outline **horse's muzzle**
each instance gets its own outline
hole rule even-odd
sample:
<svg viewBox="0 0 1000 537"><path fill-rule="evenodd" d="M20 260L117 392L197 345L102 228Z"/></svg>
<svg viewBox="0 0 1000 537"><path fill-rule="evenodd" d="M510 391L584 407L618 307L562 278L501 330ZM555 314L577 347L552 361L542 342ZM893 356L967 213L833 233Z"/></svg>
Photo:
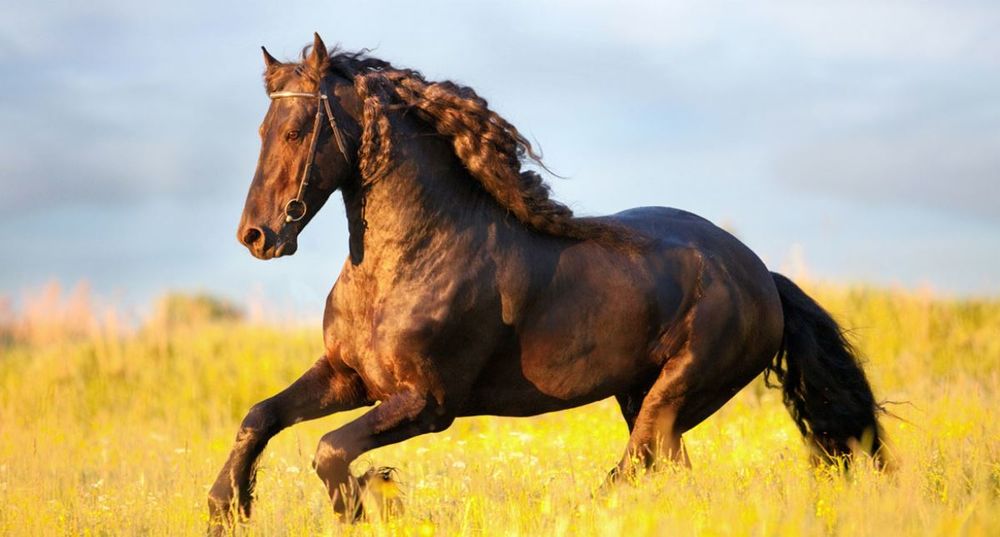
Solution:
<svg viewBox="0 0 1000 537"><path fill-rule="evenodd" d="M238 235L240 241L250 252L256 258L266 260L293 254L297 251L297 240L294 226L287 225L282 228L281 233L276 233L268 227L247 226L241 229Z"/></svg>

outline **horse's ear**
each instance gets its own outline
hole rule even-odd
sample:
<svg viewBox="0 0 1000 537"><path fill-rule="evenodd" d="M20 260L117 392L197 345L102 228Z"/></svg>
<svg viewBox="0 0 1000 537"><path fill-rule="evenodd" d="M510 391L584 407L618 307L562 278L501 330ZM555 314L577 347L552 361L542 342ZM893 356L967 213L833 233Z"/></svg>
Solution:
<svg viewBox="0 0 1000 537"><path fill-rule="evenodd" d="M281 62L276 59L268 52L263 45L261 48L266 69L269 70L281 64Z"/></svg>
<svg viewBox="0 0 1000 537"><path fill-rule="evenodd" d="M322 39L318 33L314 33L314 41L311 53L309 58L309 62L313 69L318 73L322 73L325 69L329 59L327 48Z"/></svg>

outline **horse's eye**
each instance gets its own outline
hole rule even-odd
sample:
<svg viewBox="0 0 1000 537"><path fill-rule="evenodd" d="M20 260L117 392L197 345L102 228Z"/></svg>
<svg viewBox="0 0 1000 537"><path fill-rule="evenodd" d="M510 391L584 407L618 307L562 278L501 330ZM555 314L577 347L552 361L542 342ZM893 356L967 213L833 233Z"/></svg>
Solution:
<svg viewBox="0 0 1000 537"><path fill-rule="evenodd" d="M290 141L294 141L298 139L300 134L300 131L296 130L292 130L286 133L286 139Z"/></svg>

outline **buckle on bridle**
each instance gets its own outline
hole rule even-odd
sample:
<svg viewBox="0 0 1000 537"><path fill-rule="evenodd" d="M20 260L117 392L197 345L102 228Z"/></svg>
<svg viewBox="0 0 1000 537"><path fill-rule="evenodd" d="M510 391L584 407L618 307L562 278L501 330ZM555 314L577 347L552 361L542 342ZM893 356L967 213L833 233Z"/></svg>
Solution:
<svg viewBox="0 0 1000 537"><path fill-rule="evenodd" d="M307 205L300 199L296 198L288 201L284 209L286 217L285 219L286 223L297 222L303 219L307 211Z"/></svg>

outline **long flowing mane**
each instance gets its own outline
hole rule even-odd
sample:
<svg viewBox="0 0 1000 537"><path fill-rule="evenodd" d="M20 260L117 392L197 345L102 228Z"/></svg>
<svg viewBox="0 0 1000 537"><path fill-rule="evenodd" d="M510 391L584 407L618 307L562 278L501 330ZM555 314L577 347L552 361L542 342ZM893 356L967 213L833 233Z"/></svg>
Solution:
<svg viewBox="0 0 1000 537"><path fill-rule="evenodd" d="M600 242L621 247L641 243L634 232L605 219L575 217L571 209L550 197L550 188L539 173L524 166L531 163L545 168L528 140L509 122L488 107L488 103L471 88L448 81L429 81L417 70L396 67L388 62L369 56L366 51L344 52L334 48L330 50L329 61L321 73L332 71L354 80L356 90L363 103L363 129L359 160L362 177L369 182L388 169L392 160L390 110L403 107L416 111L416 115L452 142L455 153L468 171L497 202L527 227L545 234ZM302 51L302 63L267 74L268 87L277 87L288 75L317 76L304 67L310 46Z"/></svg>

